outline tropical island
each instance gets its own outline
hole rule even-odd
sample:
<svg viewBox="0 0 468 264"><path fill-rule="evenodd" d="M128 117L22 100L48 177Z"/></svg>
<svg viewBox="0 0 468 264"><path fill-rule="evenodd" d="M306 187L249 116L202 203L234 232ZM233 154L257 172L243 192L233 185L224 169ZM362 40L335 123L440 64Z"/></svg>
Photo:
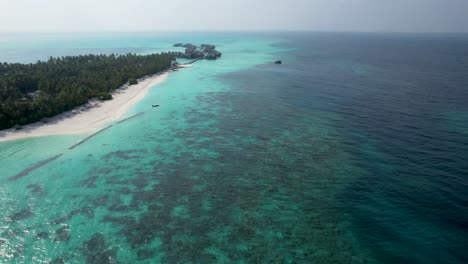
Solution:
<svg viewBox="0 0 468 264"><path fill-rule="evenodd" d="M120 87L138 84L138 79L143 77L160 73L171 68L175 56L169 52L160 54L142 55L129 54L123 55L97 55L69 56L57 58L52 58L44 62L40 61L34 64L0 63L0 129L4 129L36 122L49 118L82 105L87 104L90 99L94 98L102 100L109 100L113 97L111 93Z"/></svg>
<svg viewBox="0 0 468 264"><path fill-rule="evenodd" d="M185 48L185 52L174 51L147 55L125 54L66 56L28 64L12 63L0 63L0 141L40 136L70 134L79 134L95 131L111 121L115 121L119 118L148 93L149 89L163 81L167 78L169 70L190 67L193 62L202 59L213 60L219 58L221 54L214 45L203 44L199 47L192 44L179 44L173 46ZM193 60L185 64L178 64L177 58L189 59Z"/></svg>

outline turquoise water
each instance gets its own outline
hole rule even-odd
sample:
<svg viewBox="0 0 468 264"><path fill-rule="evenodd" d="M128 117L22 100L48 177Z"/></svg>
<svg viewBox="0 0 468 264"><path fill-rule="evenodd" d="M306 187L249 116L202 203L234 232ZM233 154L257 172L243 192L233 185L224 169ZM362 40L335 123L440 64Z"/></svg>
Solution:
<svg viewBox="0 0 468 264"><path fill-rule="evenodd" d="M171 73L167 81L153 88L148 95L125 115L144 114L112 127L73 149L68 148L87 136L57 136L0 143L0 262L6 263L462 263L468 258L463 250L466 241L467 197L465 193L468 149L466 137L467 106L466 73L465 37L445 44L438 36L428 38L435 48L414 52L421 41L427 44L429 40L409 37L319 34L166 33L160 34L49 35L3 35L0 39L0 61L29 62L55 56L95 53L156 52L170 50L175 42L214 43L224 55L219 61L198 61L194 67ZM428 69L425 57L428 53L438 59ZM439 92L435 84L440 83L452 93ZM270 63L279 58L285 62L280 66ZM449 50L460 60L451 61ZM51 161L36 168L44 160Z"/></svg>

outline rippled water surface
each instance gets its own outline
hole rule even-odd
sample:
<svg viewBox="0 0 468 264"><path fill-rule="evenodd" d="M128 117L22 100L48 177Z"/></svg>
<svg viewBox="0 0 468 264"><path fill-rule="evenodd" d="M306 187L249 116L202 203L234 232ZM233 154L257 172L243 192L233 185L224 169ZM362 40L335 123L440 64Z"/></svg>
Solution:
<svg viewBox="0 0 468 264"><path fill-rule="evenodd" d="M112 127L73 149L68 148L87 136L66 136L19 140L0 144L0 263L467 263L468 203L468 35L425 35L294 33L244 34L199 33L194 34L54 35L0 35L0 60L26 62L57 56L90 53L145 53L169 50L174 42L215 43L224 54L219 61L197 61L194 67L171 73L167 81L151 90L150 94L126 115L142 114ZM271 64L275 59L283 59L283 65ZM155 103L162 105L157 110L150 106Z"/></svg>

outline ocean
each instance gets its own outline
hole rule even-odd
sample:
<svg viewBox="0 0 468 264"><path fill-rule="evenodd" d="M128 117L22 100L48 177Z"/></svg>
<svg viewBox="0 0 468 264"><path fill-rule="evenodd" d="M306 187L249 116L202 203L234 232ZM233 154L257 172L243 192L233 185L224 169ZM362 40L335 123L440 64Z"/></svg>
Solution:
<svg viewBox="0 0 468 264"><path fill-rule="evenodd" d="M224 57L215 61L197 61L193 67L174 72L125 115L143 114L113 126L80 145L69 149L86 135L33 138L0 143L0 263L425 263L468 263L468 64L468 34L417 34L274 32L262 33L182 32L178 33L0 34L0 61L28 63L54 56L94 53L150 53L171 50L174 43L215 44ZM282 65L273 64L280 58Z"/></svg>

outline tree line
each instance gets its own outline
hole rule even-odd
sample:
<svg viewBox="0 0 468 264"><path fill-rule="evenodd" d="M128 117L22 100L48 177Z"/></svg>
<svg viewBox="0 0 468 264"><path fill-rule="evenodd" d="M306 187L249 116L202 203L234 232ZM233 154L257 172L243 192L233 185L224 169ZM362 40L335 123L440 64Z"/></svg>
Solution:
<svg viewBox="0 0 468 264"><path fill-rule="evenodd" d="M171 53L160 53L162 54L138 55L134 54L118 55L89 55L60 57L29 64L11 63L0 63L0 129L10 128L16 125L23 125L39 121L44 118L51 117L84 104L91 98L112 99L111 92L130 81L133 85L136 79L161 72L170 68L175 56Z"/></svg>

